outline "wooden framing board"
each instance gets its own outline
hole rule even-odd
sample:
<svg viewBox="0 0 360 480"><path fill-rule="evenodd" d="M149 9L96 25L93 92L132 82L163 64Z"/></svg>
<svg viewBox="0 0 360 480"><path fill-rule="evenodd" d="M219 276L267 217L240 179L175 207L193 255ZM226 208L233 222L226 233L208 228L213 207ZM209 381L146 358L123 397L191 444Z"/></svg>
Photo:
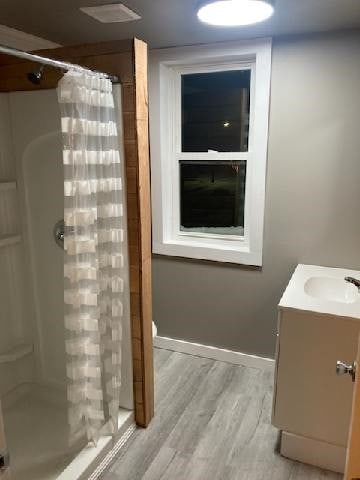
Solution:
<svg viewBox="0 0 360 480"><path fill-rule="evenodd" d="M124 132L125 168L127 188L127 201L129 244L130 290L134 386L135 418L138 425L146 428L154 414L154 384L152 338L151 254L151 217L148 112L148 81L147 77L148 61L147 45L138 39L76 46L37 51L41 55L74 63L117 76L122 84L122 101ZM39 64L0 54L0 92L25 91L56 88L57 84L63 73L57 69L45 66L42 83L38 87L28 82L26 74L38 68Z"/></svg>

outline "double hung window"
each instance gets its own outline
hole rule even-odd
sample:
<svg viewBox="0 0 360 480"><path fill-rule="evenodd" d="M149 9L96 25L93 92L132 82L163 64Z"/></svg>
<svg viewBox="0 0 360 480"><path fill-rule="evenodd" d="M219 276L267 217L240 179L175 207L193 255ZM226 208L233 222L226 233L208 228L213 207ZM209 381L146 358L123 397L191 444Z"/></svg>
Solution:
<svg viewBox="0 0 360 480"><path fill-rule="evenodd" d="M262 265L263 226L271 59L271 42L266 40L252 44L192 47L162 50L152 53L150 73L150 114L153 216L153 253L253 265Z"/></svg>

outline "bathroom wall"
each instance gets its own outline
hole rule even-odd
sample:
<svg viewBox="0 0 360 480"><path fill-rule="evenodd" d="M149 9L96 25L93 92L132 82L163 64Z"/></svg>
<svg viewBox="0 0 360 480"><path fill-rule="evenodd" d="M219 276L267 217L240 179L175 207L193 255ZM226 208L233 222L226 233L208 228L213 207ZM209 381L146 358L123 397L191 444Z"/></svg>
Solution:
<svg viewBox="0 0 360 480"><path fill-rule="evenodd" d="M257 270L238 266L162 257L153 258L154 319L161 335L264 356L274 356L278 301L296 265L303 263L360 269L360 60L360 31L274 40L272 78L263 267Z"/></svg>

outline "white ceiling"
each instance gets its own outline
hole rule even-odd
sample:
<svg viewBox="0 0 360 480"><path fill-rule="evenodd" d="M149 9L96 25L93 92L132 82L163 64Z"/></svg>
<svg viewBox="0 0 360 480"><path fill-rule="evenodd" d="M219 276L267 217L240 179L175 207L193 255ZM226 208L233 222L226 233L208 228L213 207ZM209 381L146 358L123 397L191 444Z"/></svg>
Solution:
<svg viewBox="0 0 360 480"><path fill-rule="evenodd" d="M0 9L0 23L44 38L65 45L120 39L136 36L145 40L153 47L161 47L214 42L261 36L274 36L324 31L360 28L360 0L276 0L276 13L272 19L257 26L234 28L213 27L202 24L197 20L194 6L197 0L122 0L126 5L142 16L141 20L125 24L102 24L81 12L78 8L117 2L110 0L1 0Z"/></svg>

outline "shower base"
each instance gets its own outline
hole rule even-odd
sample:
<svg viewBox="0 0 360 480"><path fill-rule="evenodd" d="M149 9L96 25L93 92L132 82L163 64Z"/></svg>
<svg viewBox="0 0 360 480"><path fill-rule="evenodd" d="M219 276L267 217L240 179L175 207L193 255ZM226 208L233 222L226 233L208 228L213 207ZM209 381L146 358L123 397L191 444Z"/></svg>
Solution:
<svg viewBox="0 0 360 480"><path fill-rule="evenodd" d="M114 443L111 437L102 437L96 447L88 446L81 451L69 453L67 442L67 412L66 403L54 401L55 396L53 391L50 395L44 395L44 389L33 387L19 398L4 409L4 419L6 435L11 461L12 480L81 480L89 476L111 451ZM119 413L119 436L134 424L133 412L121 409Z"/></svg>
<svg viewBox="0 0 360 480"><path fill-rule="evenodd" d="M36 392L30 391L4 410L4 419L7 442L11 458L11 469L14 480L54 480L71 461L74 454L69 454L67 447L67 429L66 406L57 405L38 396Z"/></svg>

